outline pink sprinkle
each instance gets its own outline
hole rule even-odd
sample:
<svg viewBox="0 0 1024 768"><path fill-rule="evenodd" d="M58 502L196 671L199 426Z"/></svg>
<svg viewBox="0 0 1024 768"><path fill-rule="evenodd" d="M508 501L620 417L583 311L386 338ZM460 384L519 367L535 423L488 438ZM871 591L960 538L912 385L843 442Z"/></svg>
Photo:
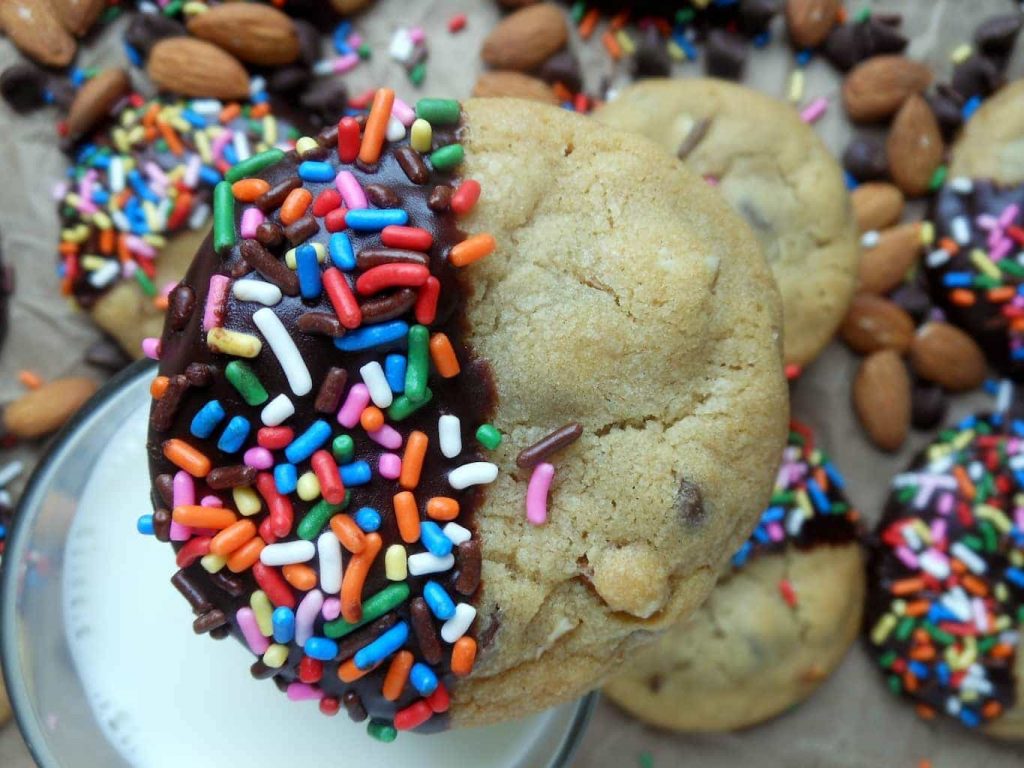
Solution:
<svg viewBox="0 0 1024 768"><path fill-rule="evenodd" d="M766 526L766 530L770 538L773 542L781 542L785 537L785 532L782 526L779 522L775 521L770 523Z"/></svg>
<svg viewBox="0 0 1024 768"><path fill-rule="evenodd" d="M939 547L943 546L946 538L947 526L947 521L937 518L933 520L931 527L931 538L934 546Z"/></svg>
<svg viewBox="0 0 1024 768"><path fill-rule="evenodd" d="M215 138L211 144L211 151L214 157L220 158L224 149L233 139L234 133L231 131L223 131Z"/></svg>
<svg viewBox="0 0 1024 768"><path fill-rule="evenodd" d="M362 35L357 32L353 32L347 39L347 43L350 47L355 48L359 48L364 41Z"/></svg>
<svg viewBox="0 0 1024 768"><path fill-rule="evenodd" d="M324 594L318 589L313 589L303 598L296 610L296 619L295 642L302 648L308 639L313 636L314 623L323 606L324 600Z"/></svg>
<svg viewBox="0 0 1024 768"><path fill-rule="evenodd" d="M396 450L402 447L402 437L400 433L388 424L384 424L380 429L367 433L370 438L382 446L391 450Z"/></svg>
<svg viewBox="0 0 1024 768"><path fill-rule="evenodd" d="M370 402L369 391L365 384L357 383L351 387L345 401L337 415L337 421L346 428L354 428L359 422L360 416Z"/></svg>
<svg viewBox="0 0 1024 768"><path fill-rule="evenodd" d="M288 685L287 690L287 696L290 701L304 701L319 700L324 697L323 691L317 687L303 683L293 682Z"/></svg>
<svg viewBox="0 0 1024 768"><path fill-rule="evenodd" d="M918 565L918 559L908 547L904 546L900 546L895 549L895 553L897 556L908 568L917 570Z"/></svg>
<svg viewBox="0 0 1024 768"><path fill-rule="evenodd" d="M321 612L323 619L327 621L333 621L339 617L341 612L341 604L339 598L332 597L324 600Z"/></svg>
<svg viewBox="0 0 1024 768"><path fill-rule="evenodd" d="M125 243L129 251L134 255L150 259L155 259L158 254L155 248L144 240L136 235L125 235Z"/></svg>
<svg viewBox="0 0 1024 768"><path fill-rule="evenodd" d="M391 453L382 453L379 459L378 469L381 476L387 479L393 480L399 478L401 471L401 459L398 455Z"/></svg>
<svg viewBox="0 0 1024 768"><path fill-rule="evenodd" d="M712 186L718 186L719 182L718 177L711 175L706 175L702 178L704 178L705 182Z"/></svg>
<svg viewBox="0 0 1024 768"><path fill-rule="evenodd" d="M265 217L262 211L255 207L247 207L242 215L240 225L240 233L243 239L255 239L257 228L264 222Z"/></svg>
<svg viewBox="0 0 1024 768"><path fill-rule="evenodd" d="M52 191L52 197L55 201L59 201L66 196L70 189L69 184L65 181L54 184Z"/></svg>
<svg viewBox="0 0 1024 768"><path fill-rule="evenodd" d="M1019 214L1020 210L1019 206L1015 203L1008 206L1000 215L998 220L1000 227L1005 228L1011 225Z"/></svg>
<svg viewBox="0 0 1024 768"><path fill-rule="evenodd" d="M159 338L155 337L147 337L142 342L141 347L143 355L149 359L158 360L160 359L161 347L161 342Z"/></svg>
<svg viewBox="0 0 1024 768"><path fill-rule="evenodd" d="M823 97L819 97L806 106L801 112L800 117L802 121L808 124L812 124L818 121L826 112L828 108L828 103L827 99Z"/></svg>
<svg viewBox="0 0 1024 768"><path fill-rule="evenodd" d="M187 162L185 172L182 178L182 182L188 189L195 189L198 185L201 168L201 160L198 154L191 154Z"/></svg>
<svg viewBox="0 0 1024 768"><path fill-rule="evenodd" d="M410 126L416 119L415 111L404 101L396 97L392 109L392 116L394 117L406 127Z"/></svg>
<svg viewBox="0 0 1024 768"><path fill-rule="evenodd" d="M200 505L204 507L209 507L222 508L224 505L223 501L218 497L213 495L206 495L200 500Z"/></svg>
<svg viewBox="0 0 1024 768"><path fill-rule="evenodd" d="M193 478L186 472L179 470L174 477L172 485L172 507L195 505L195 484ZM170 540L175 541L187 541L192 535L191 529L173 521L170 526Z"/></svg>
<svg viewBox="0 0 1024 768"><path fill-rule="evenodd" d="M998 241L996 245L991 248L990 255L991 259L995 261L999 261L1006 257L1013 248L1013 242L1008 238L1003 237Z"/></svg>
<svg viewBox="0 0 1024 768"><path fill-rule="evenodd" d="M168 178L161 168L153 162L149 161L144 166L145 173L154 183L162 187L166 188L169 182Z"/></svg>
<svg viewBox="0 0 1024 768"><path fill-rule="evenodd" d="M335 180L335 185L341 196L346 207L351 210L368 209L368 202L364 192L358 181L350 171L343 171L339 172Z"/></svg>
<svg viewBox="0 0 1024 768"><path fill-rule="evenodd" d="M419 44L424 42L426 38L424 30L420 27L414 27L409 29L408 34L411 41L416 44Z"/></svg>
<svg viewBox="0 0 1024 768"><path fill-rule="evenodd" d="M243 607L236 612L236 619L248 646L253 653L260 656L266 652L270 644L269 640L261 634L254 613L251 608Z"/></svg>
<svg viewBox="0 0 1024 768"><path fill-rule="evenodd" d="M230 282L230 278L224 275L214 274L210 279L207 299L204 313L203 324L204 331L208 331L223 324Z"/></svg>
<svg viewBox="0 0 1024 768"><path fill-rule="evenodd" d="M270 469L274 464L274 459L272 453L265 448L259 446L248 449L243 456L243 461L245 465L261 470Z"/></svg>
<svg viewBox="0 0 1024 768"><path fill-rule="evenodd" d="M1015 518L1016 526L1020 531L1024 532L1024 508L1018 507L1015 511Z"/></svg>
<svg viewBox="0 0 1024 768"><path fill-rule="evenodd" d="M546 524L548 515L548 494L555 470L552 464L544 462L537 465L532 474L528 485L526 501L526 515L528 523L537 526Z"/></svg>
<svg viewBox="0 0 1024 768"><path fill-rule="evenodd" d="M334 74L344 74L354 69L360 62L359 54L352 52L333 59L331 69Z"/></svg>

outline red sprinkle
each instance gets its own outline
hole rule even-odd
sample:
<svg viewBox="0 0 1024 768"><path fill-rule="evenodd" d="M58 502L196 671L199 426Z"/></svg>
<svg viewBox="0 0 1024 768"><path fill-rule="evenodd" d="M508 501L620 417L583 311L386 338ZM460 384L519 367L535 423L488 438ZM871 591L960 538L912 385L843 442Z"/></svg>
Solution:
<svg viewBox="0 0 1024 768"><path fill-rule="evenodd" d="M383 245L387 247L425 252L429 250L433 244L433 235L427 230L416 227L389 225L381 231L381 240Z"/></svg>
<svg viewBox="0 0 1024 768"><path fill-rule="evenodd" d="M277 542L278 538L273 532L271 528L271 521L269 517L265 517L258 529L258 535L268 544L272 544Z"/></svg>
<svg viewBox="0 0 1024 768"><path fill-rule="evenodd" d="M271 603L276 607L286 607L294 610L297 604L291 588L277 569L266 565L261 562L256 562L251 569L254 578L259 586L266 594Z"/></svg>
<svg viewBox="0 0 1024 768"><path fill-rule="evenodd" d="M210 553L210 546L212 538L208 536L202 536L200 537L195 537L186 542L178 552L176 558L176 563L179 568L188 568L201 558Z"/></svg>
<svg viewBox="0 0 1024 768"><path fill-rule="evenodd" d="M479 199L481 192L481 185L476 180L465 180L451 197L450 205L451 211L458 215L463 215L469 213L474 207Z"/></svg>
<svg viewBox="0 0 1024 768"><path fill-rule="evenodd" d="M467 17L465 13L459 13L451 18L448 23L448 31L451 33L456 33L464 29L467 24Z"/></svg>
<svg viewBox="0 0 1024 768"><path fill-rule="evenodd" d="M334 716L340 711L340 700L335 697L324 697L319 702L319 709L322 714L329 716Z"/></svg>
<svg viewBox="0 0 1024 768"><path fill-rule="evenodd" d="M449 710L450 704L450 697L443 683L439 683L437 687L433 693L424 699L434 713L443 713Z"/></svg>
<svg viewBox="0 0 1024 768"><path fill-rule="evenodd" d="M785 601L791 608L796 607L797 603L797 596L795 591L791 584L788 580L784 579L779 581L779 590L781 595Z"/></svg>
<svg viewBox="0 0 1024 768"><path fill-rule="evenodd" d="M358 155L361 142L359 123L352 117L344 117L339 121L337 142L339 158L343 163L353 163Z"/></svg>
<svg viewBox="0 0 1024 768"><path fill-rule="evenodd" d="M350 329L358 328L362 322L362 312L344 274L334 266L324 271L322 278L324 288L332 305L343 327Z"/></svg>
<svg viewBox="0 0 1024 768"><path fill-rule="evenodd" d="M325 226L329 232L334 233L342 231L346 228L345 217L348 210L342 207L331 211L324 217Z"/></svg>
<svg viewBox="0 0 1024 768"><path fill-rule="evenodd" d="M414 310L417 322L423 325L430 325L435 321L437 307L440 291L440 282L436 277L430 276L423 285L418 294Z"/></svg>
<svg viewBox="0 0 1024 768"><path fill-rule="evenodd" d="M363 295L372 295L392 287L418 287L423 285L430 276L429 268L420 264L398 263L391 263L372 268L362 273L356 281L356 290Z"/></svg>
<svg viewBox="0 0 1024 768"><path fill-rule="evenodd" d="M330 212L339 208L343 202L340 194L336 189L326 188L316 198L313 204L313 214L318 217L324 217Z"/></svg>
<svg viewBox="0 0 1024 768"><path fill-rule="evenodd" d="M341 480L337 465L332 455L327 450L317 450L311 458L311 465L320 485L321 494L324 500L331 504L340 504L345 498L345 488Z"/></svg>
<svg viewBox="0 0 1024 768"><path fill-rule="evenodd" d="M294 440L294 432L291 428L278 426L279 427L264 427L258 430L257 435L257 439L258 445L269 450L282 450Z"/></svg>
<svg viewBox="0 0 1024 768"><path fill-rule="evenodd" d="M300 680L304 683L312 685L319 682L323 676L323 662L308 656L304 656L300 662L298 672Z"/></svg>
<svg viewBox="0 0 1024 768"><path fill-rule="evenodd" d="M394 717L394 726L398 731L411 730L427 722L434 714L430 706L425 700L421 699L408 707L397 712Z"/></svg>

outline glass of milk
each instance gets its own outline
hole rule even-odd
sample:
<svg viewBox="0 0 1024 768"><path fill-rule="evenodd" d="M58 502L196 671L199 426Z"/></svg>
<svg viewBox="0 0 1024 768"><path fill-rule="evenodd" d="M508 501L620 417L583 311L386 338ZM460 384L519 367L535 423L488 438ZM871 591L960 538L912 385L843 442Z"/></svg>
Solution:
<svg viewBox="0 0 1024 768"><path fill-rule="evenodd" d="M0 640L8 690L27 743L40 766L169 768L244 765L255 768L301 764L343 766L371 765L426 768L471 765L477 768L552 768L569 765L593 710L595 695L520 721L429 736L402 734L394 744L379 744L343 714L325 718L314 704L290 703L270 681L254 681L247 672L252 657L242 645L230 640L215 642L192 633L192 610L168 582L176 567L167 546L135 532L136 518L151 511L145 444L154 363L142 362L119 374L63 431L30 481L6 553L0 596Z"/></svg>

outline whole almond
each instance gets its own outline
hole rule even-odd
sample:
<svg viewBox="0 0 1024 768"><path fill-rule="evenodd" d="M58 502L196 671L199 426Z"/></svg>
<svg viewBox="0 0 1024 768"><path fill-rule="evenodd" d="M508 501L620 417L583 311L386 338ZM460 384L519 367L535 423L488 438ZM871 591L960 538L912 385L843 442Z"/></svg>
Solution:
<svg viewBox="0 0 1024 768"><path fill-rule="evenodd" d="M93 26L102 12L107 6L107 0L49 0L59 21L66 30L77 37L83 37Z"/></svg>
<svg viewBox="0 0 1024 768"><path fill-rule="evenodd" d="M857 186L851 193L851 201L856 222L861 232L883 229L897 222L901 217L905 202L903 193L895 185L884 182L866 182Z"/></svg>
<svg viewBox="0 0 1024 768"><path fill-rule="evenodd" d="M0 0L0 26L11 40L23 53L39 63L47 66L64 67L70 63L75 54L77 46L74 39L61 24L47 0Z"/></svg>
<svg viewBox="0 0 1024 768"><path fill-rule="evenodd" d="M187 96L226 99L245 99L249 94L249 77L243 65L230 54L213 44L202 40L185 37L174 37L161 40L152 47L147 64L147 72L154 83L163 90Z"/></svg>
<svg viewBox="0 0 1024 768"><path fill-rule="evenodd" d="M892 350L882 350L873 353L861 361L852 386L852 398L855 411L868 436L876 446L885 451L894 451L902 445L908 433L911 415L911 383L906 367L898 353Z"/></svg>
<svg viewBox="0 0 1024 768"><path fill-rule="evenodd" d="M853 299L847 314L840 327L841 337L853 350L861 354L868 354L884 349L891 349L902 354L908 350L914 338L915 325L910 315L895 303L882 297L866 293L858 293Z"/></svg>
<svg viewBox="0 0 1024 768"><path fill-rule="evenodd" d="M845 108L850 118L856 122L876 121L893 115L910 95L923 92L933 78L928 66L898 55L880 55L866 60L857 66L845 77L842 88L842 96Z"/></svg>
<svg viewBox="0 0 1024 768"><path fill-rule="evenodd" d="M837 22L841 4L840 0L787 0L785 14L789 35L794 44L800 48L815 48L823 42Z"/></svg>
<svg viewBox="0 0 1024 768"><path fill-rule="evenodd" d="M484 41L481 53L484 62L490 67L501 70L512 70L524 72L532 70L566 45L568 38L568 27L563 11L552 3L543 3L523 8L510 14L495 27Z"/></svg>
<svg viewBox="0 0 1024 768"><path fill-rule="evenodd" d="M278 66L294 62L300 56L300 42L292 19L281 11L268 5L245 3L225 3L193 16L186 25L190 34L219 46L242 61L263 66Z"/></svg>
<svg viewBox="0 0 1024 768"><path fill-rule="evenodd" d="M955 392L971 390L981 385L986 376L986 362L982 350L974 340L960 329L946 322L930 321L919 328L910 347L910 360L915 373L921 378L938 384L947 390Z"/></svg>
<svg viewBox="0 0 1024 768"><path fill-rule="evenodd" d="M22 439L32 439L46 435L58 429L94 394L99 386L93 380L82 378L66 378L52 381L39 388L28 392L8 405L4 411L3 420L7 431Z"/></svg>
<svg viewBox="0 0 1024 768"><path fill-rule="evenodd" d="M859 289L864 292L881 294L887 293L899 285L918 260L922 249L919 223L913 222L888 228L878 233L877 243L862 252L858 268L859 282Z"/></svg>
<svg viewBox="0 0 1024 768"><path fill-rule="evenodd" d="M131 85L128 73L121 68L113 68L104 71L89 79L76 93L69 110L66 120L68 135L73 140L81 137L109 115L113 107L130 89Z"/></svg>
<svg viewBox="0 0 1024 768"><path fill-rule="evenodd" d="M886 145L891 177L897 186L908 196L919 196L927 193L936 170L941 165L944 153L944 145L939 126L933 112L922 96L913 93L904 103L898 112L891 126Z"/></svg>
<svg viewBox="0 0 1024 768"><path fill-rule="evenodd" d="M558 100L553 90L548 84L537 78L514 71L493 71L482 73L477 80L472 92L473 97L503 97L518 98L556 104Z"/></svg>
<svg viewBox="0 0 1024 768"><path fill-rule="evenodd" d="M342 15L348 15L362 10L370 4L373 0L331 0L331 4L336 12Z"/></svg>

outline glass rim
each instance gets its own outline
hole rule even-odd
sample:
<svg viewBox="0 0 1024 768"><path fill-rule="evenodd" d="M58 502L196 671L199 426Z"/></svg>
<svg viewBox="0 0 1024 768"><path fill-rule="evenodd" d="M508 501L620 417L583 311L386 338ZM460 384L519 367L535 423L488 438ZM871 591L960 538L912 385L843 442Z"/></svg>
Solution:
<svg viewBox="0 0 1024 768"><path fill-rule="evenodd" d="M24 677L20 672L21 663L15 629L19 622L16 608L20 566L27 552L30 522L36 518L45 492L51 485L54 472L75 436L102 412L121 391L136 380L153 372L157 365L155 361L143 359L132 363L114 375L97 392L58 432L43 449L18 502L4 553L4 566L0 571L0 665L17 726L34 761L43 768L55 768L61 764L49 749L49 741L43 731ZM596 709L600 691L594 690L579 698L557 752L551 755L551 768L564 768L570 765L582 742L583 737Z"/></svg>

